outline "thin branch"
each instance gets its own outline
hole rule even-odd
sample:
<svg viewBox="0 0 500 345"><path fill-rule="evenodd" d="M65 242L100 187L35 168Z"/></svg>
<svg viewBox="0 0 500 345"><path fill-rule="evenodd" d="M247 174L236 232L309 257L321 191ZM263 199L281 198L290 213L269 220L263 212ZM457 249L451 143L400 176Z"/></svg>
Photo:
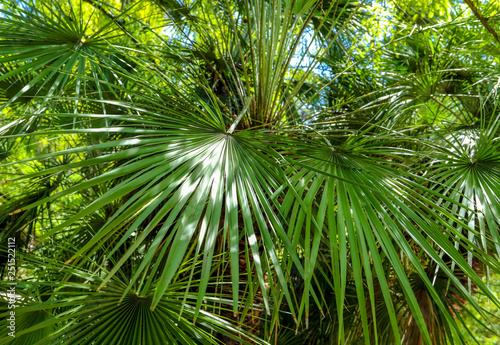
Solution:
<svg viewBox="0 0 500 345"><path fill-rule="evenodd" d="M488 20L490 17L486 18L480 13L478 9L471 0L464 0L466 4L467 4L474 14L480 21L487 30L491 33L498 43L500 43L500 39L498 34L494 29L489 23Z"/></svg>

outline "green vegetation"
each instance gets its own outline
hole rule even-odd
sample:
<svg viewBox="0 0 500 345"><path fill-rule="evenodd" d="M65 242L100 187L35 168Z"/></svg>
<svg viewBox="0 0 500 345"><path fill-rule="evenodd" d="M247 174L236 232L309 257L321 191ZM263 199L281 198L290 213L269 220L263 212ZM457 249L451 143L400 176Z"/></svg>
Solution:
<svg viewBox="0 0 500 345"><path fill-rule="evenodd" d="M497 1L455 0L437 1L249 0L0 0L0 254L2 289L0 303L0 344L34 345L39 344L153 345L164 344L381 344L429 345L497 342L500 300L496 296L500 260L500 116L498 88L500 84L500 8Z"/></svg>

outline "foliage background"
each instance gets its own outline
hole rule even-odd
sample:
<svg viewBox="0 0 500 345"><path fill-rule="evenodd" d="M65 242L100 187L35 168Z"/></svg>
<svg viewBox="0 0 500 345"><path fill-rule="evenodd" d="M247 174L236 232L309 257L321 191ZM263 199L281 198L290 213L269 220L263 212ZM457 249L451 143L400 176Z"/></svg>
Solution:
<svg viewBox="0 0 500 345"><path fill-rule="evenodd" d="M7 267L6 238L17 238L16 277L19 302L17 339L1 334L0 344L155 344L159 343L432 344L497 341L486 327L489 311L497 315L499 300L487 284L497 285L500 213L500 154L498 96L500 77L499 5L494 1L317 1L313 0L183 1L169 0L1 1L0 34L0 224L3 268ZM4 302L2 318L9 315Z"/></svg>

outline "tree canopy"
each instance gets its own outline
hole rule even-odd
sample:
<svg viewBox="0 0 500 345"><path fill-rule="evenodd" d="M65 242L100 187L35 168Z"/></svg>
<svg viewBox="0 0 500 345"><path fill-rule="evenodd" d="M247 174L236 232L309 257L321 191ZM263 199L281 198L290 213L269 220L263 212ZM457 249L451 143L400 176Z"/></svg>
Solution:
<svg viewBox="0 0 500 345"><path fill-rule="evenodd" d="M468 329L486 331L500 302L488 283L500 271L500 132L498 88L500 84L500 6L495 0L399 0L385 1L305 0L0 0L0 259L5 290L15 287L15 303L2 293L0 317L6 320L15 312L15 333L2 325L0 344L406 344L413 345L462 344L475 335Z"/></svg>

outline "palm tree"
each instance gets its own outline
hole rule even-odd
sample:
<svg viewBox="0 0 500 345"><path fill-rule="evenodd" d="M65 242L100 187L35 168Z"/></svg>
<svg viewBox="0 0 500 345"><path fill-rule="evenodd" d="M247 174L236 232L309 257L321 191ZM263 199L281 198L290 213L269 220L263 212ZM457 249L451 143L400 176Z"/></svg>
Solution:
<svg viewBox="0 0 500 345"><path fill-rule="evenodd" d="M481 8L481 19L464 6L435 15L401 2L393 6L346 1L286 0L144 1L3 1L0 9L1 109L4 115L0 125L2 184L0 215L3 266L8 267L7 238L16 238L17 321L15 339L4 326L1 344L285 344L443 344L449 341L462 343L460 314L475 311L488 320L473 294L482 293L498 306L500 302L482 279L499 270L500 180L499 113L497 109L498 53L484 19L498 20L493 6ZM396 24L384 37L375 22L391 14ZM490 61L477 51L479 45L491 52ZM9 315L9 301L3 301L3 318Z"/></svg>

